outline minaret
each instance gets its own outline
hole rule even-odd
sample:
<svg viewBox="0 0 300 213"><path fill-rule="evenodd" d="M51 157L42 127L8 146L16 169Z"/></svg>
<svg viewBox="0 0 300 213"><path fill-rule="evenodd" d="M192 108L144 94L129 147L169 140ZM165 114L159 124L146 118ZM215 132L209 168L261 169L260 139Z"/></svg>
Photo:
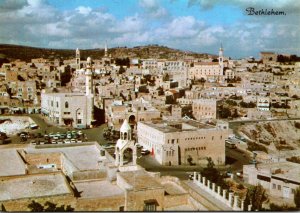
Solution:
<svg viewBox="0 0 300 213"><path fill-rule="evenodd" d="M108 53L107 55L108 51L107 46L107 42L105 42L105 51L104 49L105 52L104 57L108 57Z"/></svg>
<svg viewBox="0 0 300 213"><path fill-rule="evenodd" d="M86 89L86 96L92 95L93 94L92 75L92 62L90 57L87 58L86 69L85 75L86 77L86 85L85 83Z"/></svg>
<svg viewBox="0 0 300 213"><path fill-rule="evenodd" d="M94 102L93 85L93 78L92 65L92 61L90 57L87 58L85 77L86 75L86 85L85 83L86 90L85 94L87 97L87 119L87 125L91 126L92 122L94 119Z"/></svg>
<svg viewBox="0 0 300 213"><path fill-rule="evenodd" d="M223 75L224 66L223 61L223 49L222 44L221 42L221 46L219 50L219 59L220 73L218 74Z"/></svg>
<svg viewBox="0 0 300 213"><path fill-rule="evenodd" d="M79 71L80 67L80 52L78 48L76 50L76 69L78 69Z"/></svg>

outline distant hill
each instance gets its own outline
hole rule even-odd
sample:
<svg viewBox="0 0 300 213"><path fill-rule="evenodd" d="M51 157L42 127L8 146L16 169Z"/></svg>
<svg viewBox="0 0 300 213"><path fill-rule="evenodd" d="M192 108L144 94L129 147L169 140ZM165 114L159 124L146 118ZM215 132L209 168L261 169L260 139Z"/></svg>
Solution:
<svg viewBox="0 0 300 213"><path fill-rule="evenodd" d="M174 49L163 46L155 45L149 45L145 46L137 46L132 48L122 47L117 47L109 49L108 52L112 57L119 58L156 58L177 59L181 58L186 55L189 56L199 57L206 58L211 57L215 58L217 56L204 53L202 54ZM0 61L6 60L11 61L18 59L25 61L30 62L32 58L46 58L50 59L59 58L63 60L66 59L70 59L75 57L75 49L58 49L40 48L25 46L4 44L0 44ZM87 49L83 50L80 50L81 54L81 58L84 59L89 56L93 59L99 59L104 56L104 49Z"/></svg>

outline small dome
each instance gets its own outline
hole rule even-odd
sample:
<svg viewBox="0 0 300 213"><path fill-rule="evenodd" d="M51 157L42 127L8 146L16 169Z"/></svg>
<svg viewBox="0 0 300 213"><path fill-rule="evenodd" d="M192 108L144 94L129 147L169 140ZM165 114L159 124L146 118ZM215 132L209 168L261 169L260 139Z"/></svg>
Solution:
<svg viewBox="0 0 300 213"><path fill-rule="evenodd" d="M127 120L128 119L125 119L120 129L120 132L127 132L131 130L131 128Z"/></svg>
<svg viewBox="0 0 300 213"><path fill-rule="evenodd" d="M92 62L91 61L91 57L88 57L87 60L88 63Z"/></svg>

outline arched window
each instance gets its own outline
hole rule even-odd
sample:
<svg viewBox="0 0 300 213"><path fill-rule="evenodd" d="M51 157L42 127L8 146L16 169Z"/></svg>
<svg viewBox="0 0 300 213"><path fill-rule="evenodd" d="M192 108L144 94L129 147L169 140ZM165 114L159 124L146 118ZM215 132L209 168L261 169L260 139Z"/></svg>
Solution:
<svg viewBox="0 0 300 213"><path fill-rule="evenodd" d="M69 106L68 102L65 102L65 108L69 108Z"/></svg>

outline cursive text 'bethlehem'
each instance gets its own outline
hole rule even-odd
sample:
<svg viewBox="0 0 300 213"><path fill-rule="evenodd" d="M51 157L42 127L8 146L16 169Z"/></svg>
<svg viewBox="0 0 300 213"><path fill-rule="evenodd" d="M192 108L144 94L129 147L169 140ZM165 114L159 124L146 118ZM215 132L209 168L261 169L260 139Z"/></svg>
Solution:
<svg viewBox="0 0 300 213"><path fill-rule="evenodd" d="M249 8L246 8L247 15L285 15L287 14L283 11L278 11L271 9L272 10L266 9L262 9L256 10L256 9L252 7L247 7Z"/></svg>

